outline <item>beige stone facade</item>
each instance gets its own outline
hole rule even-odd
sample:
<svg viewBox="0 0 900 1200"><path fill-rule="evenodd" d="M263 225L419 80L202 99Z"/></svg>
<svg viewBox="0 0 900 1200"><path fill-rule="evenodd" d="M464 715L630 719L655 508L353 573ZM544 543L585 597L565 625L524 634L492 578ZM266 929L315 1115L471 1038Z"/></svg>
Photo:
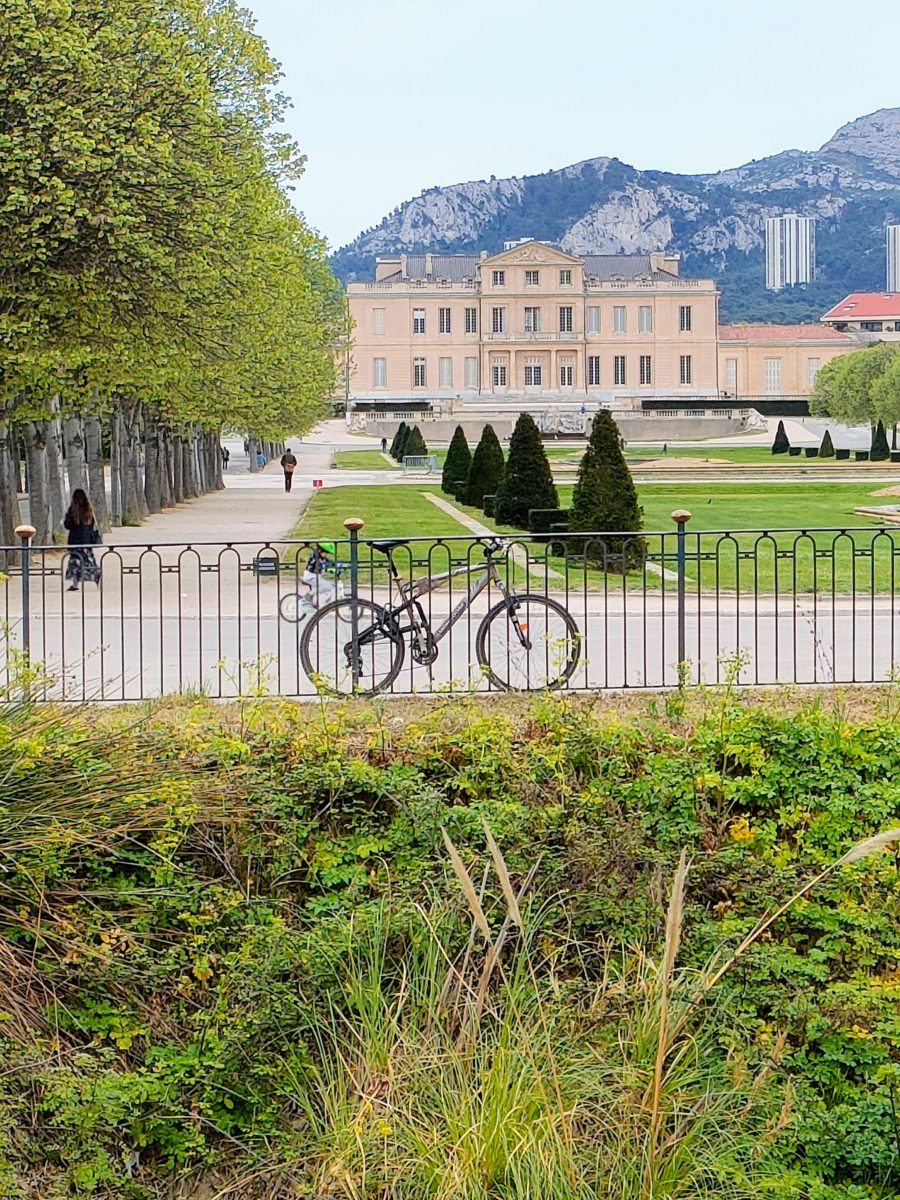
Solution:
<svg viewBox="0 0 900 1200"><path fill-rule="evenodd" d="M350 402L395 400L464 401L589 401L619 408L639 407L642 399L667 398L686 401L716 397L721 391L717 350L717 290L713 280L680 278L677 258L665 254L572 256L544 243L528 240L495 255L401 255L377 260L374 281L347 285L348 304L355 328L349 389Z"/></svg>
<svg viewBox="0 0 900 1200"><path fill-rule="evenodd" d="M818 370L831 359L861 346L857 338L824 326L806 325L747 325L720 326L719 335L719 379L723 397L751 404L756 399L799 398L809 396Z"/></svg>

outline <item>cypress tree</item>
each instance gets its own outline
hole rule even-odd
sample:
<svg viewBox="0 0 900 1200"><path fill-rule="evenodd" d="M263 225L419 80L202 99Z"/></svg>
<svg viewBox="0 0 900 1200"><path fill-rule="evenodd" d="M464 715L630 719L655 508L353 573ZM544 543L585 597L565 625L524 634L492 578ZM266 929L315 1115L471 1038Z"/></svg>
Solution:
<svg viewBox="0 0 900 1200"><path fill-rule="evenodd" d="M403 448L403 456L418 457L428 455L428 450L424 438L418 425L416 425L411 430Z"/></svg>
<svg viewBox="0 0 900 1200"><path fill-rule="evenodd" d="M443 468L441 486L443 492L447 494L455 494L455 487L458 483L467 481L472 461L472 456L462 425L457 425L450 443Z"/></svg>
<svg viewBox="0 0 900 1200"><path fill-rule="evenodd" d="M494 514L497 522L527 529L529 510L558 508L558 497L539 430L530 414L522 413L518 419L511 438L504 479L495 499Z"/></svg>
<svg viewBox="0 0 900 1200"><path fill-rule="evenodd" d="M505 470L503 451L492 425L486 424L474 453L465 491L467 504L482 508L484 495L497 493L502 483Z"/></svg>
<svg viewBox="0 0 900 1200"><path fill-rule="evenodd" d="M779 420L775 437L771 451L773 455L788 453L790 449L790 443L786 433L783 420Z"/></svg>
<svg viewBox="0 0 900 1200"><path fill-rule="evenodd" d="M826 429L819 451L818 458L830 458L835 456L835 452L832 439L829 430Z"/></svg>
<svg viewBox="0 0 900 1200"><path fill-rule="evenodd" d="M405 425L402 433L398 434L398 439L395 456L398 462L402 464L403 458L406 453L406 448L409 442L411 436L412 430L409 425Z"/></svg>
<svg viewBox="0 0 900 1200"><path fill-rule="evenodd" d="M392 440L389 452L392 457L396 460L399 458L398 453L398 449L401 443L401 438L405 436L407 429L406 421L401 421Z"/></svg>
<svg viewBox="0 0 900 1200"><path fill-rule="evenodd" d="M622 451L617 427L609 412L601 409L594 418L589 443L580 465L569 515L569 532L596 533L639 531L642 527L642 513L631 474ZM639 565L645 557L645 543L643 538L604 537L569 540L569 549L574 554L613 568L624 569Z"/></svg>
<svg viewBox="0 0 900 1200"><path fill-rule="evenodd" d="M883 421L878 420L873 436L871 445L870 458L871 461L884 461L890 458L890 450Z"/></svg>

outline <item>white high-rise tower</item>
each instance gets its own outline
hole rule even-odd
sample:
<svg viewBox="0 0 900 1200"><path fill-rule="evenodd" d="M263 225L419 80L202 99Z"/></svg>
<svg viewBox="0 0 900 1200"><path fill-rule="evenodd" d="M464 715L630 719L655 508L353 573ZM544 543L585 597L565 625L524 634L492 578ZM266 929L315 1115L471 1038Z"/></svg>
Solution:
<svg viewBox="0 0 900 1200"><path fill-rule="evenodd" d="M900 291L900 224L889 224L886 228L886 290L891 293Z"/></svg>
<svg viewBox="0 0 900 1200"><path fill-rule="evenodd" d="M781 216L766 219L766 286L770 291L813 281L815 277L815 218L803 217L793 213L787 213Z"/></svg>

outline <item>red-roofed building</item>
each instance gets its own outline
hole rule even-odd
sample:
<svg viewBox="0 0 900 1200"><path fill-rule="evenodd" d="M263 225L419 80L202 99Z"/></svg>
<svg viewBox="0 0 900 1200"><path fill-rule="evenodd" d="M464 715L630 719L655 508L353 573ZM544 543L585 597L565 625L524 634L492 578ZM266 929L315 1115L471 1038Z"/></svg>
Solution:
<svg viewBox="0 0 900 1200"><path fill-rule="evenodd" d="M837 331L860 334L866 341L881 340L900 340L900 292L857 292L849 295L822 316L822 323Z"/></svg>
<svg viewBox="0 0 900 1200"><path fill-rule="evenodd" d="M838 355L860 348L861 342L858 337L826 326L809 324L741 324L720 326L718 344L720 389L730 397L744 398L757 396L804 397L808 395L820 367Z"/></svg>

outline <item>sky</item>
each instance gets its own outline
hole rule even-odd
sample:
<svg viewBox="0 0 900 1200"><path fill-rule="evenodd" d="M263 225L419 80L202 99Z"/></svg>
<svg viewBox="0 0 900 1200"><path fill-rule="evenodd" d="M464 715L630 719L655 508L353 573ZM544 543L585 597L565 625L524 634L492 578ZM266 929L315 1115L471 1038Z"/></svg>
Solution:
<svg viewBox="0 0 900 1200"><path fill-rule="evenodd" d="M284 72L283 89L294 102L285 124L309 160L293 199L308 221L336 249L425 188L476 179L538 173L606 154L640 168L689 173L714 171L791 148L816 149L844 123L882 107L900 107L900 82L895 65L900 26L899 0L867 0L860 20L845 0L522 0L244 0Z"/></svg>

